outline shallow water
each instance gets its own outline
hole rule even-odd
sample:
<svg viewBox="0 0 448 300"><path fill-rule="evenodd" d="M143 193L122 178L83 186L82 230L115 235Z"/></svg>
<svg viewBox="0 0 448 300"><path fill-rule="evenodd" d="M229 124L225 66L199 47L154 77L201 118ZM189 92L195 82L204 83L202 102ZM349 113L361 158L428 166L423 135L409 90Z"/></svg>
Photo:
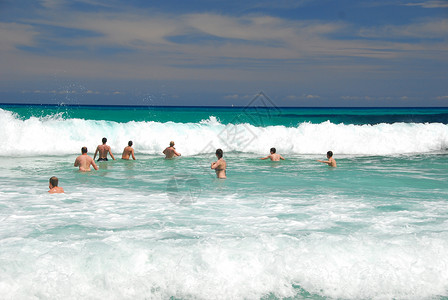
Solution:
<svg viewBox="0 0 448 300"><path fill-rule="evenodd" d="M240 134L233 144L226 141L225 146L246 144L242 151L225 150L228 180L217 180L209 165L215 158L206 138L221 132L224 125L211 119L205 123L123 123L105 120L98 124L91 120L51 117L43 119L10 114L6 109L0 119L11 127L1 132L4 138L16 141L13 146L4 142L0 168L0 292L3 299L279 299L444 299L448 296L448 154L442 146L447 144L448 128L440 123L403 123L381 124L369 133L373 125L313 124L310 143L303 142L308 130L302 126L276 125L275 130L265 136L269 143L263 143L250 135L254 128L263 132L269 127L246 127L241 137L252 139L250 143L240 141ZM100 139L82 140L82 132L109 130L107 136L117 158L128 134L135 134L136 161L111 161L99 163L100 170L81 174L73 166L80 145L87 144L91 154ZM315 161L326 157L320 137L328 127L345 131L331 145L348 150L334 153L339 167L331 168ZM175 139L182 157L165 161L159 151L170 138L170 132L175 132L186 141ZM258 160L274 144L287 160L278 162ZM66 194L48 194L48 178L57 175ZM358 145L363 133L377 138L370 145ZM410 138L421 127L427 133L425 142ZM404 142L408 142L414 153L400 153ZM292 136L297 136L298 142L289 148L284 146ZM385 137L402 139L394 142L377 143ZM58 129L61 133L52 138L52 128ZM77 125L80 133L68 134Z"/></svg>
<svg viewBox="0 0 448 300"><path fill-rule="evenodd" d="M2 265L0 292L7 298L151 298L250 299L291 297L296 299L345 298L349 299L370 298L420 299L447 295L448 281L448 202L446 154L387 157L338 157L339 168L333 169L315 162L318 156L292 156L281 162L260 161L250 155L233 153L226 156L229 168L227 180L217 180L209 167L212 156L182 157L168 162L159 156L137 156L137 161L112 161L101 163L98 172L80 173L72 166L75 157L39 157L13 158L2 161L0 219L0 260ZM66 194L47 195L48 177L57 174Z"/></svg>

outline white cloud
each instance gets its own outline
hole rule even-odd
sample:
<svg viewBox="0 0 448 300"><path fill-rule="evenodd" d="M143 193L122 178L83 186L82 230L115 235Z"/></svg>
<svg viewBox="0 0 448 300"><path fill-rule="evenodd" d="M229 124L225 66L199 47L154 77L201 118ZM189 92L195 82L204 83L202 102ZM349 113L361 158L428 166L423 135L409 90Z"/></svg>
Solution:
<svg viewBox="0 0 448 300"><path fill-rule="evenodd" d="M446 1L442 1L432 0L433 1L414 2L406 3L403 5L408 6L419 6L425 8L448 8L448 4Z"/></svg>
<svg viewBox="0 0 448 300"><path fill-rule="evenodd" d="M227 95L223 97L226 99L230 99L235 100L240 98L241 97L237 94L232 94L234 95Z"/></svg>

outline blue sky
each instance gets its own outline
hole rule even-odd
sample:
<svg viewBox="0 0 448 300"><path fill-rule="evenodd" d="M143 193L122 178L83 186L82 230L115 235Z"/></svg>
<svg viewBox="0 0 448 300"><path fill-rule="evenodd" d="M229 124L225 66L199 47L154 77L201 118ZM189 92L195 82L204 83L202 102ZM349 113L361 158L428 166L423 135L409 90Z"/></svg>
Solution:
<svg viewBox="0 0 448 300"><path fill-rule="evenodd" d="M0 4L0 103L36 103L162 105L245 105L261 90L280 106L448 106L448 1L401 0L393 1L332 0L312 1L303 0L251 1L210 1L78 0L2 0Z"/></svg>

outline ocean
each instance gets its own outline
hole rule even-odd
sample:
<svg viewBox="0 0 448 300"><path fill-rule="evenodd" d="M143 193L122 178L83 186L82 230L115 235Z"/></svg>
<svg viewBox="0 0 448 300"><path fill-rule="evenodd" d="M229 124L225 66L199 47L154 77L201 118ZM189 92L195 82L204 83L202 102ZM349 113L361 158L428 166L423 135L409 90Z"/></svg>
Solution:
<svg viewBox="0 0 448 300"><path fill-rule="evenodd" d="M17 105L2 104L0 111L0 298L5 299L410 299L448 299L448 108L285 108L250 105L246 107L164 107ZM104 136L117 160L98 163L99 170L81 174L72 164L84 145L91 157ZM214 153L217 148L223 149L227 167L227 180L217 179L209 164L216 160ZM134 142L136 161L122 161L121 154L130 139ZM183 156L165 161L162 150L175 140L177 150ZM48 194L48 179L56 175L65 194ZM287 160L275 162L258 159L268 155L272 146ZM332 168L316 161L326 159L327 150L333 151L338 167Z"/></svg>

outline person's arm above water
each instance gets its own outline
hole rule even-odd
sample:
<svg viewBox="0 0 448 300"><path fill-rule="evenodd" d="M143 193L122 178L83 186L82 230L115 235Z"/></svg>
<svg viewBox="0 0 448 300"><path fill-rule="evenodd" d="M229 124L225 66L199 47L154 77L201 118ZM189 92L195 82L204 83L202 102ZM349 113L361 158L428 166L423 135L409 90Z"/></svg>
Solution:
<svg viewBox="0 0 448 300"><path fill-rule="evenodd" d="M271 155L269 155L263 158L260 158L261 160L265 160L271 158Z"/></svg>
<svg viewBox="0 0 448 300"><path fill-rule="evenodd" d="M76 158L74 163L74 167L78 167L80 164L79 160L77 159L79 158Z"/></svg>
<svg viewBox="0 0 448 300"><path fill-rule="evenodd" d="M98 167L95 163L94 159L91 159L90 163L95 170L98 170Z"/></svg>
<svg viewBox="0 0 448 300"><path fill-rule="evenodd" d="M173 147L173 151L176 156L181 156L180 152L179 154Z"/></svg>
<svg viewBox="0 0 448 300"><path fill-rule="evenodd" d="M113 160L115 160L115 159L111 151L111 148L109 147L108 151Z"/></svg>
<svg viewBox="0 0 448 300"><path fill-rule="evenodd" d="M132 148L131 153L133 160L135 160L134 152L134 148L133 150Z"/></svg>
<svg viewBox="0 0 448 300"><path fill-rule="evenodd" d="M99 147L97 147L94 155L93 160L95 160L96 156L99 151Z"/></svg>
<svg viewBox="0 0 448 300"><path fill-rule="evenodd" d="M281 160L285 160L285 158L280 155L279 156Z"/></svg>
<svg viewBox="0 0 448 300"><path fill-rule="evenodd" d="M219 161L218 161L211 163L211 169L215 169L219 167Z"/></svg>

